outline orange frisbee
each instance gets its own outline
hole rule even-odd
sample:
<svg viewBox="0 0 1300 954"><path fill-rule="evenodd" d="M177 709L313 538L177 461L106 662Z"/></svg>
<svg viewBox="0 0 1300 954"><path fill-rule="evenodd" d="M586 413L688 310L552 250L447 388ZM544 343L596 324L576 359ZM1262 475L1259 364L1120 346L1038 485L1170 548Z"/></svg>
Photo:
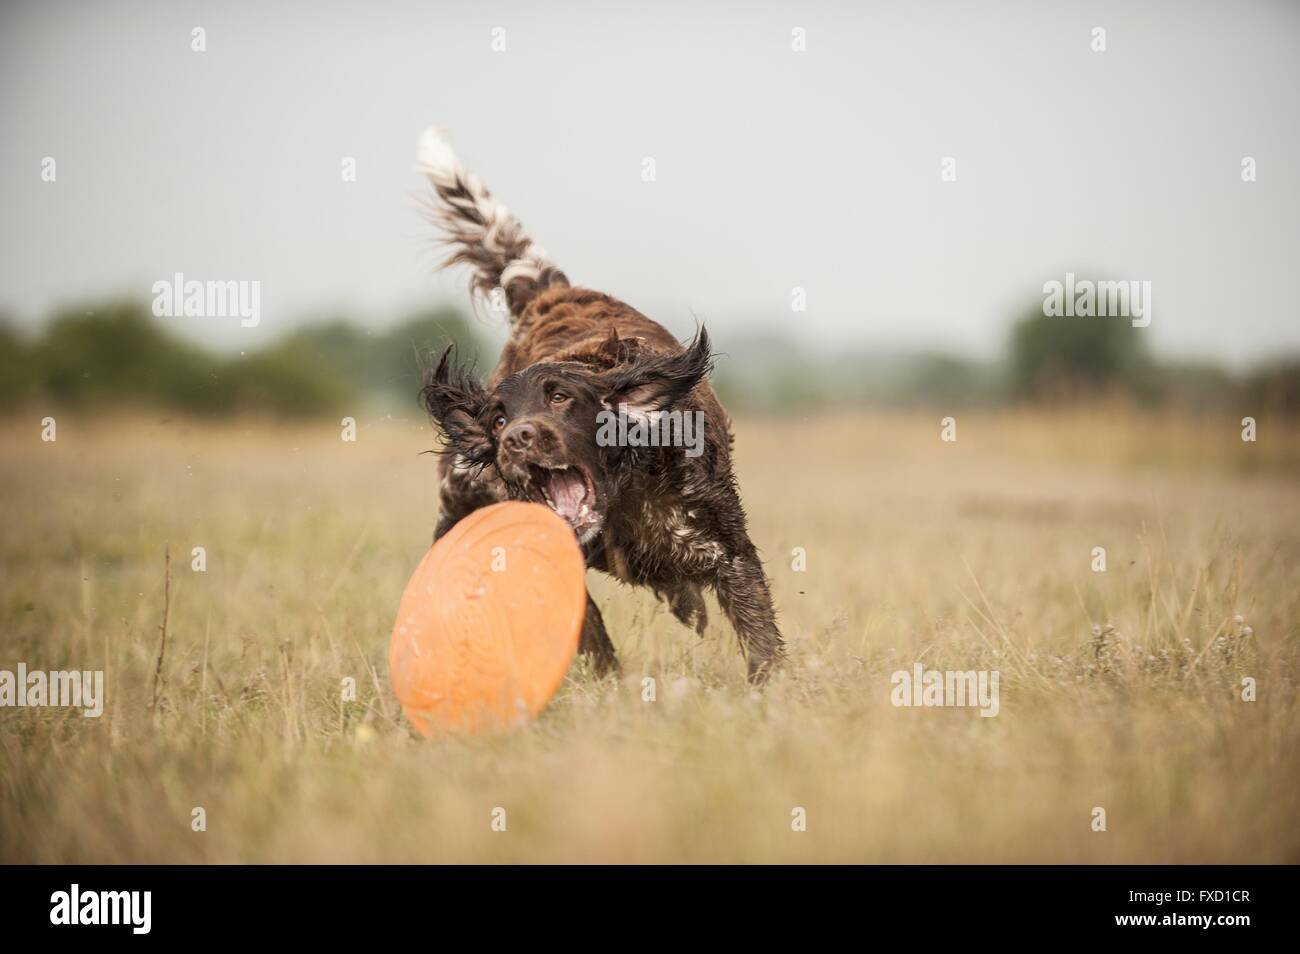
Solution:
<svg viewBox="0 0 1300 954"><path fill-rule="evenodd" d="M585 561L569 524L545 505L510 500L478 510L458 522L424 557L404 591L390 641L390 679L403 711L423 736L458 728L471 731L514 724L537 715L557 691L577 651L586 606Z"/></svg>

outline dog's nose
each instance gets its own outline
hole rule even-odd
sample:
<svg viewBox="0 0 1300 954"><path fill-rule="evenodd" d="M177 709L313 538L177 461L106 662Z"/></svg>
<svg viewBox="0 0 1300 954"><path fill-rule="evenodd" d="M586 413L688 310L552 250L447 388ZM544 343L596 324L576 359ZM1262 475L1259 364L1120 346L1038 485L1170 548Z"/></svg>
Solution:
<svg viewBox="0 0 1300 954"><path fill-rule="evenodd" d="M537 428L530 422L519 422L508 428L502 438L503 445L510 451L516 453L521 453L528 450L537 442Z"/></svg>

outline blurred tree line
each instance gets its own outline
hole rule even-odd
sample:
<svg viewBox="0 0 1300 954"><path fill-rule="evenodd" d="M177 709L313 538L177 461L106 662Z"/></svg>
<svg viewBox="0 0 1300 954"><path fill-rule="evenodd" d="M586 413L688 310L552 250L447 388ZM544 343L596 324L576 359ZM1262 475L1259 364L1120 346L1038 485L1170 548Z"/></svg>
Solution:
<svg viewBox="0 0 1300 954"><path fill-rule="evenodd" d="M27 341L6 323L0 323L0 408L40 399L80 409L159 405L197 414L223 414L252 411L288 416L311 415L355 408L360 398L377 398L415 405L423 367L430 353L455 342L462 353L472 355L482 350L478 335L462 312L447 308L418 314L381 333L369 333L342 319L296 329L269 346L237 355L221 355L180 339L153 317L147 303L119 302L95 309L69 310L55 315L38 337Z"/></svg>
<svg viewBox="0 0 1300 954"><path fill-rule="evenodd" d="M384 332L369 332L344 319L304 326L267 346L238 355L222 355L183 340L153 317L146 302L118 302L92 309L72 309L54 315L38 335L28 338L0 320L0 409L39 400L84 409L156 405L198 414L254 412L291 416L331 413L356 407L361 399L415 408L424 363L451 342L486 369L492 352L465 314L451 307L413 315ZM1201 409L1238 405L1254 411L1300 412L1300 358L1283 359L1239 377L1211 363L1157 363L1146 349L1147 331L1119 318L1045 317L1037 302L1010 329L1001 360L979 361L935 352L881 353L852 349L824 352L804 350L793 336L749 333L716 338L720 352L713 382L729 408L791 413L837 405L964 407L1018 402L1055 403L1116 396L1147 404L1173 404Z"/></svg>
<svg viewBox="0 0 1300 954"><path fill-rule="evenodd" d="M1000 359L985 361L936 352L882 354L849 349L828 353L807 352L791 337L758 334L725 343L728 359L718 361L714 384L729 405L754 407L776 412L844 404L951 407L1023 403L1057 404L1115 397L1144 405L1170 405L1199 410L1239 405L1247 410L1300 414L1300 356L1283 357L1239 376L1211 362L1155 361L1147 346L1149 331L1119 317L1046 317L1040 303L1034 303L1012 324Z"/></svg>

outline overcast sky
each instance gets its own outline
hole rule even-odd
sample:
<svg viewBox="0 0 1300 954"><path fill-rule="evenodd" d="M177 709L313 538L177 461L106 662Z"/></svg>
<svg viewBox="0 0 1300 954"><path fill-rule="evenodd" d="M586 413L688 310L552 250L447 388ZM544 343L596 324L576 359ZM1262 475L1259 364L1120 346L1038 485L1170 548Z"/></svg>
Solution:
<svg viewBox="0 0 1300 954"><path fill-rule="evenodd" d="M432 122L447 128L462 159L512 208L574 281L616 294L683 334L699 315L724 343L740 327L796 330L824 346L935 347L984 356L999 352L1008 322L1065 272L1153 282L1151 343L1163 355L1219 357L1237 364L1300 348L1295 279L1300 246L1300 3L920 3L614 3L460 2L66 3L45 1L0 7L0 307L28 324L58 305L125 293L148 301L153 282L181 271L188 279L260 281L263 320L252 330L229 318L162 318L183 332L231 348L259 344L312 314L347 312L378 327L425 303L465 300L463 274L434 275L438 252L417 205L426 188L413 169L417 134ZM806 288L807 312L791 312L791 288ZM356 157L357 182L342 182L342 157ZM943 157L956 158L957 182L940 181ZM1241 181L1244 156L1256 158L1258 182ZM206 53L191 50L193 27L206 30ZM1106 52L1091 51L1095 26L1106 28ZM41 180L43 158L56 159L57 181ZM791 50L793 28L806 30L806 52ZM642 181L643 158L654 157L657 181ZM495 27L504 28L505 52L492 50Z"/></svg>

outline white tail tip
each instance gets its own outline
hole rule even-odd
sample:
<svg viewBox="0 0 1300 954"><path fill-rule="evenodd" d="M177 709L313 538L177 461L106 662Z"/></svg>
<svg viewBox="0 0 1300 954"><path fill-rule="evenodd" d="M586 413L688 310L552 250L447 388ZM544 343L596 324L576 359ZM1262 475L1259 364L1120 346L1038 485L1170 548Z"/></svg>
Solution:
<svg viewBox="0 0 1300 954"><path fill-rule="evenodd" d="M417 171L435 178L448 178L459 168L459 162L453 150L445 137L445 131L432 125L422 133L419 139L417 151Z"/></svg>

